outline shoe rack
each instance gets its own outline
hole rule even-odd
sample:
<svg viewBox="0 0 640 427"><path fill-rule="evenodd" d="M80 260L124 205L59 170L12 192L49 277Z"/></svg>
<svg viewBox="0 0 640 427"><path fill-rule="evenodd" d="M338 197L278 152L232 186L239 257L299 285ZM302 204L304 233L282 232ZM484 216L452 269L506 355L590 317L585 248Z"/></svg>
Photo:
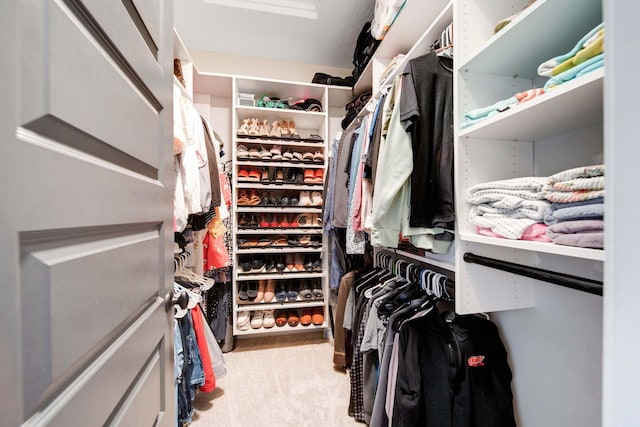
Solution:
<svg viewBox="0 0 640 427"><path fill-rule="evenodd" d="M325 243L322 232L322 209L324 198L325 151L328 134L328 89L320 85L311 85L247 78L234 78L232 116L234 133L232 148L233 179L234 249L235 265L233 293L233 305L234 335L275 334L313 331L328 328L328 287ZM312 98L323 102L323 112L317 112L238 105L238 93L251 93L257 99L264 94L286 100L291 104L299 99Z"/></svg>

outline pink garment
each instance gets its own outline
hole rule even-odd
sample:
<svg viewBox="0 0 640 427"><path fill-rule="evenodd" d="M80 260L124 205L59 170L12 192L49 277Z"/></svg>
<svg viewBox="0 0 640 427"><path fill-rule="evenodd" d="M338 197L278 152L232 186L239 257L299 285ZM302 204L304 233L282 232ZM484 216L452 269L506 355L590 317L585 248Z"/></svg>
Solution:
<svg viewBox="0 0 640 427"><path fill-rule="evenodd" d="M364 156L368 151L370 142L369 131L368 127L364 130L365 134L360 158L356 178L351 210L350 214L352 215L352 229L355 231L363 231L363 218L361 214L362 200L362 194L363 188L362 183L364 172L365 160ZM368 126L374 125L372 122Z"/></svg>
<svg viewBox="0 0 640 427"><path fill-rule="evenodd" d="M518 100L521 103L528 101L540 95L544 94L544 89L540 88L534 88L536 89L532 89L522 92L518 93L514 95Z"/></svg>
<svg viewBox="0 0 640 427"><path fill-rule="evenodd" d="M546 232L548 227L546 224L540 223L534 223L525 229L520 239L518 240L523 240L543 242L551 242L551 239L548 237ZM491 229L487 228L477 227L477 232L478 234L490 237L505 238L505 237L492 231Z"/></svg>

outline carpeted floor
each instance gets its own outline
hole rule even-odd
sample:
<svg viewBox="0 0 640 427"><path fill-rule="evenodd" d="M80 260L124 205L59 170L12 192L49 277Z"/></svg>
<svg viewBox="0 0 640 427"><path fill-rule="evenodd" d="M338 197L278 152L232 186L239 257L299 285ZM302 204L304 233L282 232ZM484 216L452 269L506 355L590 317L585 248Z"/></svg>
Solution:
<svg viewBox="0 0 640 427"><path fill-rule="evenodd" d="M218 381L216 390L210 393L198 393L195 403L196 412L193 418L192 427L302 427L309 426L336 427L361 425L348 416L349 389L349 374L343 371L334 370L332 361L333 347L331 341L323 338L322 334L308 333L246 339L238 340L235 350L224 355L228 374Z"/></svg>

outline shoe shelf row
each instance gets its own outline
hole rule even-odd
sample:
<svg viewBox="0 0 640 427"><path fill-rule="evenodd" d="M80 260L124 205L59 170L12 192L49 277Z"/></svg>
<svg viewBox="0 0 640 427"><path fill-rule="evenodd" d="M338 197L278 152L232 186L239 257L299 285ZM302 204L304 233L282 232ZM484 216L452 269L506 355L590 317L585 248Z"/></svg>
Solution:
<svg viewBox="0 0 640 427"><path fill-rule="evenodd" d="M326 329L328 313L328 285L325 261L326 246L322 232L322 207L324 196L325 159L329 125L327 108L322 112L234 105L232 114L234 137L231 156L235 173L233 183L233 212L236 217L234 235L234 255L236 268L234 274L234 335L291 333ZM318 100L328 108L328 88L321 86L245 78L234 78L233 99L237 99L239 93L252 93L256 99L262 95L295 101L310 98ZM254 302L238 298L254 281L274 281L278 288L308 281L321 289L323 297L319 299L304 300L299 296L293 299ZM322 313L322 325L272 325L273 310L300 310L300 314L310 307ZM246 324L247 315L268 318L269 326L252 327Z"/></svg>

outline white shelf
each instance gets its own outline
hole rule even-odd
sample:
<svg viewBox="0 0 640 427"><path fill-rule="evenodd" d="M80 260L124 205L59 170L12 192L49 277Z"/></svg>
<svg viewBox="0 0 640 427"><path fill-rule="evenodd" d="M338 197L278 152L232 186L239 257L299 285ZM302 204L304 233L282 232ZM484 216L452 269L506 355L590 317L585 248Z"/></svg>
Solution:
<svg viewBox="0 0 640 427"><path fill-rule="evenodd" d="M236 303L236 311L250 311L263 310L296 309L303 308L324 307L325 301L323 300L317 300L305 301L301 299L295 302L278 302L274 300L268 303L264 302L255 304L253 303Z"/></svg>
<svg viewBox="0 0 640 427"><path fill-rule="evenodd" d="M537 68L544 61L569 51L582 36L602 21L601 0L538 0L521 13L516 19L488 40L473 53L468 60L459 65L458 70L525 78L533 78L537 76ZM558 22L559 16L566 16L561 25L549 24ZM553 25L553 30L548 29L548 25ZM519 55L518 52L527 52Z"/></svg>
<svg viewBox="0 0 640 427"><path fill-rule="evenodd" d="M265 167L274 166L272 167L292 168L315 169L320 168L324 168L324 164L314 163L306 163L300 162L296 163L292 162L285 162L263 161L249 161L243 160L235 162L237 165L248 166ZM239 181L242 182L253 182L251 181ZM260 182L258 181L252 181L255 182Z"/></svg>
<svg viewBox="0 0 640 427"><path fill-rule="evenodd" d="M330 108L344 108L345 105L350 102L353 96L351 87L330 85L327 85L328 93L328 102Z"/></svg>
<svg viewBox="0 0 640 427"><path fill-rule="evenodd" d="M559 245L551 243L505 239L484 236L471 233L460 233L460 239L463 241L524 250L536 252L552 254L575 258L579 258L597 261L604 261L605 254L604 250L575 247Z"/></svg>
<svg viewBox="0 0 640 427"><path fill-rule="evenodd" d="M264 254L268 255L288 253L322 253L322 247L314 247L294 246L290 246L274 247L270 246L268 247L261 248L241 249L237 249L236 252L239 255L252 254Z"/></svg>
<svg viewBox="0 0 640 427"><path fill-rule="evenodd" d="M264 184L253 182L240 182L237 184L237 188L244 189L272 190L289 190L312 191L323 191L323 185L297 184Z"/></svg>
<svg viewBox="0 0 640 427"><path fill-rule="evenodd" d="M504 112L491 117L459 132L460 138L471 138L534 141L558 134L582 128L602 121L603 108L602 100L604 69L599 69L572 81L567 82L532 100L516 106Z"/></svg>
<svg viewBox="0 0 640 427"><path fill-rule="evenodd" d="M299 207L295 207L284 207L280 208L276 207L237 207L235 212L246 213L279 213L283 214L296 213L314 213L318 214L322 213L322 208Z"/></svg>
<svg viewBox="0 0 640 427"><path fill-rule="evenodd" d="M311 112L289 109L279 109L259 107L237 106L235 108L240 119L249 118L257 118L260 120L267 120L270 122L277 120L293 120L296 124L296 128L319 130L324 125L325 116L325 112ZM323 133L319 131L313 133Z"/></svg>
<svg viewBox="0 0 640 427"><path fill-rule="evenodd" d="M239 273L236 280L239 281L265 280L274 279L299 279L320 278L324 277L324 272L296 272L294 273L263 273L247 274Z"/></svg>
<svg viewBox="0 0 640 427"><path fill-rule="evenodd" d="M194 75L194 92L197 93L207 94L213 97L223 98L231 100L232 96L232 85L233 77L229 75L197 72L197 66Z"/></svg>
<svg viewBox="0 0 640 427"><path fill-rule="evenodd" d="M311 142L299 141L288 139L261 139L260 137L252 138L242 137L238 136L236 140L237 144L246 144L269 145L280 145L284 147L303 147L316 148L322 151L324 151L323 141Z"/></svg>
<svg viewBox="0 0 640 427"><path fill-rule="evenodd" d="M392 26L384 37L370 61L354 86L354 93L359 94L372 88L372 65L375 59L380 59L387 64L396 54L402 53L406 53L416 44L425 30L425 24L431 24L450 1L448 0L432 0L428 1L420 0L407 0ZM435 39L428 41L427 50Z"/></svg>
<svg viewBox="0 0 640 427"><path fill-rule="evenodd" d="M322 234L322 228L313 228L307 227L305 228L285 228L277 229L279 228L269 229L238 229L236 232L237 235L276 235L283 234L287 235L289 234L312 235L318 235Z"/></svg>
<svg viewBox="0 0 640 427"><path fill-rule="evenodd" d="M238 77L236 80L237 91L241 93L251 93L255 95L256 101L264 94L271 97L277 97L284 100L289 98L292 103L300 99L311 98L316 99L322 102L324 97L324 93L327 87L326 85L270 79L243 77Z"/></svg>
<svg viewBox="0 0 640 427"><path fill-rule="evenodd" d="M299 325L295 327L290 327L288 324L281 327L275 326L271 328L264 328L254 329L250 328L249 330L244 331L234 328L234 335L240 336L245 335L258 335L262 334L266 335L270 334L291 333L317 332L328 328L326 318L325 322L320 326L313 325L313 324L306 326Z"/></svg>

